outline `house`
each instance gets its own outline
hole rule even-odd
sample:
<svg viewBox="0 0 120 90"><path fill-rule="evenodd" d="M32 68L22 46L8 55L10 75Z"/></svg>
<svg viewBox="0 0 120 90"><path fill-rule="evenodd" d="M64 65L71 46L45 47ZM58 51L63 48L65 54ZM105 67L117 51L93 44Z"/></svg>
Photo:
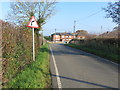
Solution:
<svg viewBox="0 0 120 90"><path fill-rule="evenodd" d="M87 35L89 33L85 30L78 30L74 33L76 34L80 34Z"/></svg>
<svg viewBox="0 0 120 90"><path fill-rule="evenodd" d="M51 35L52 37L52 41L55 41L56 42L61 40L61 34L59 33L55 33Z"/></svg>
<svg viewBox="0 0 120 90"><path fill-rule="evenodd" d="M52 34L52 40L55 42L67 42L67 43L74 38L74 35L70 33L65 33L67 32L63 33L56 33Z"/></svg>
<svg viewBox="0 0 120 90"><path fill-rule="evenodd" d="M87 36L88 32L84 30L78 30L75 32L75 36L74 37L74 33L66 33L68 32L60 33L55 33L50 36L52 36L52 40L55 42L67 42L67 44L70 40L75 39L82 39L82 40L86 38L86 34Z"/></svg>
<svg viewBox="0 0 120 90"><path fill-rule="evenodd" d="M88 36L88 32L85 30L78 30L75 32L76 38L77 39L85 39L86 37L87 34Z"/></svg>
<svg viewBox="0 0 120 90"><path fill-rule="evenodd" d="M70 33L61 33L61 41L64 42L68 42L74 38L74 35Z"/></svg>
<svg viewBox="0 0 120 90"><path fill-rule="evenodd" d="M76 34L76 39L85 39L86 36L83 34Z"/></svg>

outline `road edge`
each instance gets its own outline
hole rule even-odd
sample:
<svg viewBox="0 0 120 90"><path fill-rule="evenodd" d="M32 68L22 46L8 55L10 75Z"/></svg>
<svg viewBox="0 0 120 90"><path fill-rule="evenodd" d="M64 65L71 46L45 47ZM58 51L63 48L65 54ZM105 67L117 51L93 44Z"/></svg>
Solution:
<svg viewBox="0 0 120 90"><path fill-rule="evenodd" d="M55 58L51 47L49 46L52 57L53 63L54 63L55 71L57 79L58 88L62 88L61 80L60 79L58 70Z"/></svg>

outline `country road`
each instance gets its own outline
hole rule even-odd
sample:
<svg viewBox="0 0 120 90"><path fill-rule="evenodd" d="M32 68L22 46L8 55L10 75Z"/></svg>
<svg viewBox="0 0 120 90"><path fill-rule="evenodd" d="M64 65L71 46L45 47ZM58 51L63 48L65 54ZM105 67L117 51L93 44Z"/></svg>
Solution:
<svg viewBox="0 0 120 90"><path fill-rule="evenodd" d="M107 60L89 53L83 52L83 51L72 48L65 46L62 44L50 44L51 55L50 56L50 69L52 77L52 87L55 88L118 88L118 65L108 61Z"/></svg>

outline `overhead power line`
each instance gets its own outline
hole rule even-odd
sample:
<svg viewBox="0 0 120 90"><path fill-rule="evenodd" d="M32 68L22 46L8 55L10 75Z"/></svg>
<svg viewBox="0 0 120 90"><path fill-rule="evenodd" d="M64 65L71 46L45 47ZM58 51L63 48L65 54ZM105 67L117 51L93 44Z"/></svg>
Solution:
<svg viewBox="0 0 120 90"><path fill-rule="evenodd" d="M87 15L87 19L89 17L91 17L101 12L102 10L103 12L102 8L101 10L94 13L88 16Z"/></svg>

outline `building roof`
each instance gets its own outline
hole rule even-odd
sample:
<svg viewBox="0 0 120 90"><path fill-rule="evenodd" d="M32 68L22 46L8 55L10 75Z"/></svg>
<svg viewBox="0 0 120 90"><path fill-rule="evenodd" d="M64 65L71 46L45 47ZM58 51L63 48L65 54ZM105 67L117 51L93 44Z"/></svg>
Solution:
<svg viewBox="0 0 120 90"><path fill-rule="evenodd" d="M63 32L65 33L54 33L51 35L63 35L70 36L74 36L74 33L69 33ZM83 33L75 33L76 36L87 36Z"/></svg>
<svg viewBox="0 0 120 90"><path fill-rule="evenodd" d="M61 35L69 35L67 36L71 35L72 36L74 34L70 33L61 33Z"/></svg>
<svg viewBox="0 0 120 90"><path fill-rule="evenodd" d="M64 35L71 36L69 35L73 36L73 34L72 33L68 33L64 32L66 33L54 33L51 35Z"/></svg>
<svg viewBox="0 0 120 90"><path fill-rule="evenodd" d="M62 35L59 33L54 33L51 35Z"/></svg>

